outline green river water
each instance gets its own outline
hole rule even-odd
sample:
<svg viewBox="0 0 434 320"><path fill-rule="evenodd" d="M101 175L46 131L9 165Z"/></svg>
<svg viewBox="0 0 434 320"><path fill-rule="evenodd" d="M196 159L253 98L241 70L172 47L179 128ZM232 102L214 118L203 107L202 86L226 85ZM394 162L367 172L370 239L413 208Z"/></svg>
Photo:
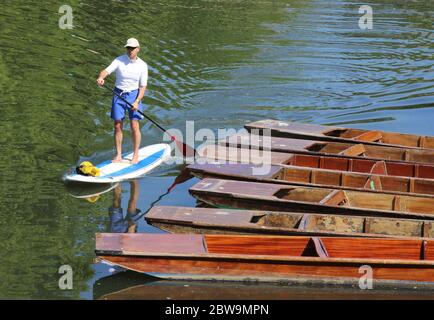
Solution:
<svg viewBox="0 0 434 320"><path fill-rule="evenodd" d="M236 0L206 1L179 0L119 1L22 1L2 0L0 14L0 253L0 298L49 299L95 299L103 286L108 292L128 285L129 278L124 276L103 285L98 279L111 275L108 267L94 263L95 232L111 232L113 218L108 210L113 204L114 191L107 192L94 201L73 197L61 178L64 173L85 158L95 162L114 156L112 122L109 116L111 95L95 84L97 73L122 52L126 38L135 37L143 44L139 56L149 64L149 79L145 111L166 128L184 129L186 120L194 120L195 129L241 128L247 122L268 118L429 135L434 135L434 70L433 0L379 0L368 2L333 0L240 1ZM144 212L154 205L195 206L196 202L188 193L188 188L199 180L191 179L165 194L182 167L178 165L164 165L136 182L137 208ZM162 141L162 133L149 122L142 122L142 146ZM69 264L73 271L73 290L59 290L59 268ZM59 7L66 3L73 9L73 29L59 29ZM359 29L360 8L364 3L373 7L373 29ZM120 200L125 212L132 193L130 183L121 183ZM137 221L137 232L163 232L149 225L142 218ZM131 150L130 133L127 129L124 140L124 150ZM270 289L270 297L279 294Z"/></svg>

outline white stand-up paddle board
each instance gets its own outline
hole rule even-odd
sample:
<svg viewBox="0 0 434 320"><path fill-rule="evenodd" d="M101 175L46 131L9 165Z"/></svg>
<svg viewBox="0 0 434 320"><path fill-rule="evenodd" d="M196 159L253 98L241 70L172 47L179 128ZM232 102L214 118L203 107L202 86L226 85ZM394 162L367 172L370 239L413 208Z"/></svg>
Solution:
<svg viewBox="0 0 434 320"><path fill-rule="evenodd" d="M74 172L64 176L65 181L96 183L112 183L135 178L144 175L158 166L171 155L171 147L167 144L155 144L139 149L139 160L137 164L132 164L124 160L132 160L133 152L123 156L124 161L114 163L110 160L101 163L96 165L100 170L100 175L96 177L81 175Z"/></svg>

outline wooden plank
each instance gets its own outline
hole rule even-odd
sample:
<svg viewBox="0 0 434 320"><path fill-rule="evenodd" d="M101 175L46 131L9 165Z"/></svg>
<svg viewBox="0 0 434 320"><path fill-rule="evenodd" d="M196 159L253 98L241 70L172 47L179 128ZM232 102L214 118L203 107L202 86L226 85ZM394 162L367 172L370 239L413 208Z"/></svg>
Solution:
<svg viewBox="0 0 434 320"><path fill-rule="evenodd" d="M422 237L429 237L430 230L431 226L431 222L425 221L422 224Z"/></svg>
<svg viewBox="0 0 434 320"><path fill-rule="evenodd" d="M393 205L392 209L395 211L400 211L401 209L401 200L400 196L395 196L393 200Z"/></svg>
<svg viewBox="0 0 434 320"><path fill-rule="evenodd" d="M163 251L171 253L191 253L202 254L206 252L203 243L203 236L199 235L181 235L173 234L167 235L159 234L155 234L151 237L153 241L142 241L144 235L137 233L125 233L121 234L111 233L96 233L96 250L102 252L116 252L120 253L125 252L140 254L147 252L154 252L158 253Z"/></svg>
<svg viewBox="0 0 434 320"><path fill-rule="evenodd" d="M319 281L323 283L334 283L333 280L346 280L353 285L360 279L360 265L370 264L373 269L373 279L378 280L385 280L396 281L396 286L403 285L402 281L434 282L434 269L431 261L420 261L412 263L416 260L398 261L392 264L385 261L362 259L352 262L338 261L332 258L327 259L321 258L303 257L287 259L283 257L276 259L242 259L243 256L230 258L208 256L207 260L203 258L190 259L186 258L152 257L136 258L113 256L100 256L102 260L132 270L147 273L158 273L175 275L179 278L191 279L192 275L203 275L204 279L212 279L216 278L241 281L247 278L258 281L269 281L275 278L275 281L303 279L305 281Z"/></svg>
<svg viewBox="0 0 434 320"><path fill-rule="evenodd" d="M348 174L346 174L343 172L339 174L339 184L342 188L343 187L347 186L347 179L351 176Z"/></svg>
<svg viewBox="0 0 434 320"><path fill-rule="evenodd" d="M324 157L319 157L319 167L317 168L325 168L325 162L326 158Z"/></svg>
<svg viewBox="0 0 434 320"><path fill-rule="evenodd" d="M415 191L415 180L414 178L410 178L409 181L409 193L414 193Z"/></svg>
<svg viewBox="0 0 434 320"><path fill-rule="evenodd" d="M354 162L357 160L355 159L349 159L348 162L348 170L349 172L353 172L354 170Z"/></svg>
<svg viewBox="0 0 434 320"><path fill-rule="evenodd" d="M289 162L285 163L288 165L294 165L304 167L317 168L321 168L322 166L323 165L319 164L322 159L321 157L309 155L299 154L290 154L289 157Z"/></svg>
<svg viewBox="0 0 434 320"><path fill-rule="evenodd" d="M377 161L372 167L370 171L371 174L386 175L388 175L387 170L386 164L385 161Z"/></svg>
<svg viewBox="0 0 434 320"><path fill-rule="evenodd" d="M418 178L419 176L420 178L420 166L419 164L415 164L414 167L414 177Z"/></svg>
<svg viewBox="0 0 434 320"><path fill-rule="evenodd" d="M427 138L424 136L420 136L419 140L418 141L418 147L423 148L425 147Z"/></svg>
<svg viewBox="0 0 434 320"><path fill-rule="evenodd" d="M330 257L351 258L360 257L366 258L373 257L380 259L394 259L396 258L406 260L419 260L421 241L416 239L414 240L386 239L364 238L360 238L360 241L356 241L353 237L354 241L348 241L344 238L327 237L323 237L322 240L327 249Z"/></svg>
<svg viewBox="0 0 434 320"><path fill-rule="evenodd" d="M316 182L317 171L313 170L312 170L310 174L310 182L313 184L317 183Z"/></svg>
<svg viewBox="0 0 434 320"><path fill-rule="evenodd" d="M366 150L363 144L356 144L338 153L341 155L350 156L360 156L365 154Z"/></svg>
<svg viewBox="0 0 434 320"><path fill-rule="evenodd" d="M426 256L427 246L427 242L426 240L422 240L421 243L420 260L425 260Z"/></svg>
<svg viewBox="0 0 434 320"><path fill-rule="evenodd" d="M330 193L319 202L319 204L334 206L339 205L348 206L348 199L346 196L345 192L342 190L334 190Z"/></svg>
<svg viewBox="0 0 434 320"><path fill-rule="evenodd" d="M371 218L368 218L368 217L364 219L364 232L366 233L370 233L371 231L371 220L372 222Z"/></svg>
<svg viewBox="0 0 434 320"><path fill-rule="evenodd" d="M307 227L310 219L311 217L311 215L309 214L304 214L301 220L300 221L298 228L298 230L306 230Z"/></svg>
<svg viewBox="0 0 434 320"><path fill-rule="evenodd" d="M368 178L365 185L364 184L364 189L372 190L376 190L380 191L383 190L380 177L376 175L368 177Z"/></svg>
<svg viewBox="0 0 434 320"><path fill-rule="evenodd" d="M324 258L328 258L329 256L329 255L325 246L320 237L313 237L311 238L313 242L317 253L319 257Z"/></svg>
<svg viewBox="0 0 434 320"><path fill-rule="evenodd" d="M241 254L256 255L265 254L274 256L285 255L291 255L300 256L309 241L309 237L299 237L291 239L287 237L275 236L263 237L265 236L254 236L234 235L230 236L205 234L204 236L206 241L209 253L232 254L243 255Z"/></svg>
<svg viewBox="0 0 434 320"><path fill-rule="evenodd" d="M372 176L372 178L374 182L375 187L376 189L374 190L379 190L379 191L383 190L383 185L381 181L381 177L377 176Z"/></svg>
<svg viewBox="0 0 434 320"><path fill-rule="evenodd" d="M382 133L379 131L368 131L366 132L361 134L353 138L353 140L371 142L377 142L381 140L382 138Z"/></svg>

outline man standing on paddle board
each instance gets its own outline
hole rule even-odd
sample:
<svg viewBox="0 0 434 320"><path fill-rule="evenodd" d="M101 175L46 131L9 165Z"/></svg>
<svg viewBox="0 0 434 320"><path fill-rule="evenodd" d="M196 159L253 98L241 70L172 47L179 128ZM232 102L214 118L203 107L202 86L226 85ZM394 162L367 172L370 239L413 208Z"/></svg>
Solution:
<svg viewBox="0 0 434 320"><path fill-rule="evenodd" d="M122 156L123 122L126 112L128 113L131 125L133 146L134 153L131 161L132 165L138 162L138 154L141 138L141 134L138 121L144 118L137 110L143 111L143 107L141 101L145 94L148 76L148 68L146 62L139 58L138 54L140 47L138 40L134 38L129 38L125 46L127 53L118 57L106 68L100 72L97 83L103 87L105 78L116 70L116 82L114 90L132 105L133 109L129 108L129 106L115 95L113 96L111 113L111 117L114 121L114 126L116 155L112 162L122 162Z"/></svg>

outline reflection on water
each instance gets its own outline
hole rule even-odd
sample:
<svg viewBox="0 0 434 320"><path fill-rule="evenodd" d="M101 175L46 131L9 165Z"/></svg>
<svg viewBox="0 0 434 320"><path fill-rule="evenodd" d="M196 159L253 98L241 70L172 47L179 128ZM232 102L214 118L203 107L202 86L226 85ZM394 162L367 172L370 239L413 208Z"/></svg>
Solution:
<svg viewBox="0 0 434 320"><path fill-rule="evenodd" d="M125 37L134 36L144 45L139 56L149 64L149 85L144 103L146 113L166 128L184 129L186 120L194 120L196 129L239 128L248 121L269 118L341 125L348 124L353 127L434 135L432 123L434 86L432 17L434 12L434 1L377 0L372 5L374 12L374 30L358 29L358 4L352 1L333 0L198 1L194 0L106 1L71 1L74 17L74 30L58 29L59 5L21 1L4 1L0 15L0 106L2 114L0 125L0 193L0 237L4 259L0 265L0 297L37 298L91 298L92 282L102 274L94 264L94 232L109 230L110 218L106 211L114 204L111 192L96 195L93 202L71 196L60 179L67 169L86 159L95 162L113 156L112 122L109 116L111 95L94 84L97 73L124 50ZM168 205L193 206L196 202L188 195L188 189L196 180L188 180L161 198L171 187L181 168L164 166L138 181L140 192L136 203L142 214L155 202ZM67 263L74 269L74 289L68 291L58 289L58 267ZM161 131L145 121L142 125L142 146L162 141ZM133 186L122 182L120 203L125 213ZM136 232L161 232L138 219ZM125 139L124 149L131 150L130 139Z"/></svg>
<svg viewBox="0 0 434 320"><path fill-rule="evenodd" d="M137 232L137 226L138 220L144 216L153 207L159 204L162 199L166 196L178 185L190 180L193 176L190 171L184 166L166 191L160 195L153 201L149 205L147 210L143 212L137 207L137 203L140 196L140 186L138 178L124 183L129 183L130 189L128 194L129 198L127 206L126 215L124 215L124 211L121 205L122 188L120 183L114 189L113 187L104 191L107 192L112 189L113 189L113 205L109 208L110 224L110 229L106 232L123 233L133 233Z"/></svg>
<svg viewBox="0 0 434 320"><path fill-rule="evenodd" d="M119 183L109 184L97 184L83 183L75 182L73 183L66 184L66 189L71 196L75 198L81 199L85 199L90 202L94 202L98 201L102 194L106 193L120 185Z"/></svg>
<svg viewBox="0 0 434 320"><path fill-rule="evenodd" d="M139 182L137 180L129 181L130 187L130 196L126 212L126 216L124 216L123 208L121 206L121 193L122 191L120 183L116 188L113 189L113 205L109 208L110 226L110 230L107 232L118 233L135 233L137 230L137 221L140 216L141 211L137 207L137 201L139 196L140 190Z"/></svg>
<svg viewBox="0 0 434 320"><path fill-rule="evenodd" d="M219 282L166 280L129 271L124 271L98 279L93 285L93 299L110 300L132 300L136 299L147 300L195 300L199 298L203 300L287 300L318 299L332 300L371 299L395 299L399 300L424 299L430 300L434 299L432 292L424 291L419 288L394 289L378 288L374 290L362 290L352 287L336 287L300 285L271 284L259 284L244 282Z"/></svg>
<svg viewBox="0 0 434 320"><path fill-rule="evenodd" d="M193 178L193 176L186 166L182 165L177 171L179 173L164 193L159 194L154 200L149 202L145 211L138 208L138 201L140 197L140 179L133 179L121 183L107 184L96 184L75 182L66 184L66 189L71 196L78 199L83 199L90 203L95 203L101 199L102 195L107 193L111 194L112 198L111 204L108 208L109 222L109 228L102 232L127 233L133 233L137 232L137 226L139 219L143 217L151 208L158 204L178 186ZM129 186L129 188L123 192L123 186ZM126 202L126 205L122 205Z"/></svg>

